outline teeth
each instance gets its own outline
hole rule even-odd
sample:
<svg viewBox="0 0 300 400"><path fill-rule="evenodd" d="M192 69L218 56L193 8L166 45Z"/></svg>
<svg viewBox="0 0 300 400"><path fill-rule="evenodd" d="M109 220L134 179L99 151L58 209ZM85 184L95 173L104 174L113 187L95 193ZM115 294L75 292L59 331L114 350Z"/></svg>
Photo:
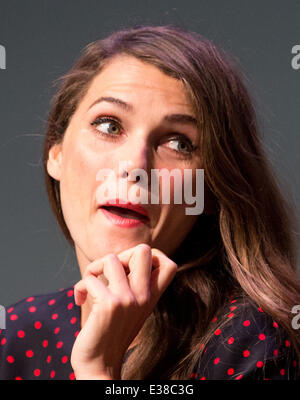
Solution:
<svg viewBox="0 0 300 400"><path fill-rule="evenodd" d="M127 209L115 206L104 206L102 207L113 213L122 217L126 218L135 219L139 219L137 220L143 219L143 216L140 214L134 211Z"/></svg>

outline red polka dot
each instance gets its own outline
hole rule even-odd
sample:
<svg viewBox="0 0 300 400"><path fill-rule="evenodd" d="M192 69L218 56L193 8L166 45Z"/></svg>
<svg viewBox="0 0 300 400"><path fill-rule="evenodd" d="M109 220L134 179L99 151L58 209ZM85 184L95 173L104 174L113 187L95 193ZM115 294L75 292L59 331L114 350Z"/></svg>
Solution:
<svg viewBox="0 0 300 400"><path fill-rule="evenodd" d="M68 360L68 357L67 356L63 356L61 359L61 361L64 365Z"/></svg>
<svg viewBox="0 0 300 400"><path fill-rule="evenodd" d="M248 357L250 355L250 351L249 350L245 350L243 353L244 358L245 357Z"/></svg>
<svg viewBox="0 0 300 400"><path fill-rule="evenodd" d="M234 311L237 307L236 306L233 306L229 308L231 309L229 310Z"/></svg>
<svg viewBox="0 0 300 400"><path fill-rule="evenodd" d="M212 323L216 322L217 318L216 316L214 319L213 317Z"/></svg>
<svg viewBox="0 0 300 400"><path fill-rule="evenodd" d="M262 308L260 307L258 307L258 309L260 312L264 312Z"/></svg>
<svg viewBox="0 0 300 400"><path fill-rule="evenodd" d="M278 326L277 322L274 321L273 324L274 328L278 328Z"/></svg>
<svg viewBox="0 0 300 400"><path fill-rule="evenodd" d="M201 380L205 380L206 379L205 376L204 376L199 379Z"/></svg>
<svg viewBox="0 0 300 400"><path fill-rule="evenodd" d="M17 332L17 336L20 338L24 338L25 334L26 333L22 330L20 330Z"/></svg>
<svg viewBox="0 0 300 400"><path fill-rule="evenodd" d="M54 330L54 333L57 334L59 333L60 329L60 327L56 327Z"/></svg>
<svg viewBox="0 0 300 400"><path fill-rule="evenodd" d="M6 358L9 363L13 363L15 360L13 356L9 355L10 356L6 356L8 357Z"/></svg>
<svg viewBox="0 0 300 400"><path fill-rule="evenodd" d="M76 338L78 336L79 332L80 331L76 331L74 335Z"/></svg>
<svg viewBox="0 0 300 400"><path fill-rule="evenodd" d="M261 333L262 334L258 334L260 335L258 336L260 340L265 340L266 337L265 334Z"/></svg>
<svg viewBox="0 0 300 400"><path fill-rule="evenodd" d="M234 373L234 369L233 368L229 368L227 372L229 374L227 375L232 375Z"/></svg>
<svg viewBox="0 0 300 400"><path fill-rule="evenodd" d="M237 380L241 379L243 376L241 373L240 375L235 378Z"/></svg>
<svg viewBox="0 0 300 400"><path fill-rule="evenodd" d="M56 320L58 318L58 314L56 313L55 313L50 317L54 320Z"/></svg>
<svg viewBox="0 0 300 400"><path fill-rule="evenodd" d="M216 334L217 336L221 334L221 330L219 329L218 328L215 332L215 336Z"/></svg>
<svg viewBox="0 0 300 400"><path fill-rule="evenodd" d="M72 371L72 373L70 373L69 378L71 380L75 380L75 375Z"/></svg>
<svg viewBox="0 0 300 400"><path fill-rule="evenodd" d="M261 368L263 366L263 362L262 361L258 361L256 364L258 368Z"/></svg>
<svg viewBox="0 0 300 400"><path fill-rule="evenodd" d="M48 345L48 340L44 340L42 343L42 345L45 349Z"/></svg>
<svg viewBox="0 0 300 400"><path fill-rule="evenodd" d="M233 303L234 303L238 300L235 299L230 302Z"/></svg>
<svg viewBox="0 0 300 400"><path fill-rule="evenodd" d="M249 320L245 320L243 323L244 326L246 327L250 325L250 321Z"/></svg>
<svg viewBox="0 0 300 400"><path fill-rule="evenodd" d="M32 307L29 307L28 311L32 313L35 312L36 312L36 307L34 306L30 306Z"/></svg>
<svg viewBox="0 0 300 400"><path fill-rule="evenodd" d="M67 293L68 298L69 297L73 296L74 290L69 290Z"/></svg>
<svg viewBox="0 0 300 400"><path fill-rule="evenodd" d="M281 368L280 373L282 376L285 375L285 371L286 370L282 369Z"/></svg>
<svg viewBox="0 0 300 400"><path fill-rule="evenodd" d="M35 377L36 376L40 376L41 371L39 370L41 369L35 369L34 372Z"/></svg>
<svg viewBox="0 0 300 400"><path fill-rule="evenodd" d="M28 358L32 358L34 354L32 350L27 350L26 353L25 353Z"/></svg>
<svg viewBox="0 0 300 400"><path fill-rule="evenodd" d="M30 297L25 300L28 302L30 302L34 301L34 297Z"/></svg>
<svg viewBox="0 0 300 400"><path fill-rule="evenodd" d="M40 329L42 325L40 321L36 321L34 325L34 326L36 329Z"/></svg>
<svg viewBox="0 0 300 400"><path fill-rule="evenodd" d="M220 358L215 358L214 363L216 365L220 362Z"/></svg>
<svg viewBox="0 0 300 400"><path fill-rule="evenodd" d="M53 305L54 303L55 305L56 300L55 299L51 299L48 303L49 306Z"/></svg>
<svg viewBox="0 0 300 400"><path fill-rule="evenodd" d="M285 346L288 347L290 347L290 341L288 340L285 341Z"/></svg>
<svg viewBox="0 0 300 400"><path fill-rule="evenodd" d="M6 342L6 338L2 338L1 343L1 345L4 345Z"/></svg>
<svg viewBox="0 0 300 400"><path fill-rule="evenodd" d="M228 318L232 318L235 314L234 313L230 313L228 316Z"/></svg>
<svg viewBox="0 0 300 400"><path fill-rule="evenodd" d="M14 307L10 307L7 311L7 313L11 313L14 309Z"/></svg>
<svg viewBox="0 0 300 400"><path fill-rule="evenodd" d="M234 338L232 337L231 336L228 340L228 344L232 344L234 342Z"/></svg>
<svg viewBox="0 0 300 400"><path fill-rule="evenodd" d="M53 378L55 377L55 372L53 369L50 373L50 377Z"/></svg>
<svg viewBox="0 0 300 400"><path fill-rule="evenodd" d="M46 361L48 363L50 363L52 358L51 355L48 355Z"/></svg>
<svg viewBox="0 0 300 400"><path fill-rule="evenodd" d="M75 324L77 320L77 318L76 317L72 317L70 321L71 324Z"/></svg>
<svg viewBox="0 0 300 400"><path fill-rule="evenodd" d="M69 303L67 307L68 309L69 310L73 308L74 304L73 303Z"/></svg>
<svg viewBox="0 0 300 400"><path fill-rule="evenodd" d="M16 379L14 380L22 380L22 378L18 376L14 378Z"/></svg>
<svg viewBox="0 0 300 400"><path fill-rule="evenodd" d="M18 316L15 314L14 314L10 316L10 320L14 321L18 319Z"/></svg>
<svg viewBox="0 0 300 400"><path fill-rule="evenodd" d="M60 340L57 344L57 348L61 348L63 346L63 342L61 341Z"/></svg>
<svg viewBox="0 0 300 400"><path fill-rule="evenodd" d="M278 349L275 349L273 353L275 355L273 356L278 356L278 352L279 354Z"/></svg>

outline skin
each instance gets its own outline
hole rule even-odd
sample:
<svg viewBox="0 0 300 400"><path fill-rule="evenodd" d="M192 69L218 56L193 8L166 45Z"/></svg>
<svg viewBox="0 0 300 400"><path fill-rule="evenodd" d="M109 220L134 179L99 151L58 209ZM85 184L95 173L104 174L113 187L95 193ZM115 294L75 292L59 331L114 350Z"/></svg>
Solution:
<svg viewBox="0 0 300 400"><path fill-rule="evenodd" d="M55 179L59 181L63 214L75 244L75 250L82 279L75 287L75 301L81 308L81 330L75 342L72 354L72 363L77 379L85 378L94 379L119 377L122 359L129 345L135 343L134 339L161 295L175 275L177 266L169 257L180 245L196 221L198 215L185 215L186 204L172 204L174 183L171 179L171 204L143 204L149 213L150 223L127 229L115 226L107 220L98 208L96 192L102 182L96 180L97 172L105 167L115 171L120 180L124 178L119 175L119 161L129 161L129 171L136 168L144 169L149 175L152 168L180 169L182 176L185 168L192 169L195 186L195 169L202 166L197 151L187 158L185 152L180 152L182 141L174 138L174 133L182 133L195 145L199 144L197 127L188 124L162 121L166 114L187 114L195 117L186 95L182 82L166 75L154 66L129 56L118 55L95 77L72 117L61 143L50 148L47 165L48 173ZM99 129L106 133L115 123L90 126L99 115L119 118L121 128L115 132L119 135L117 141L99 135ZM127 111L115 104L103 102L90 106L101 96L116 97L133 105L133 111ZM104 354L104 349L120 349L114 354L111 350ZM136 182L128 182L128 188ZM115 335L108 334L112 332L120 332Z"/></svg>

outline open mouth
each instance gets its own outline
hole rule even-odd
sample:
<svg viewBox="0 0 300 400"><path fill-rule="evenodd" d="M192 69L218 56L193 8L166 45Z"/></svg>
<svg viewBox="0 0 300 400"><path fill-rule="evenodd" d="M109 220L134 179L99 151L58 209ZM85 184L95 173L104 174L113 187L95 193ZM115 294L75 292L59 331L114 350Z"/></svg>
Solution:
<svg viewBox="0 0 300 400"><path fill-rule="evenodd" d="M145 216L135 211L124 208L123 208L116 206L101 206L101 208L103 208L112 213L121 217L129 219L133 219L137 220L148 221L148 218Z"/></svg>

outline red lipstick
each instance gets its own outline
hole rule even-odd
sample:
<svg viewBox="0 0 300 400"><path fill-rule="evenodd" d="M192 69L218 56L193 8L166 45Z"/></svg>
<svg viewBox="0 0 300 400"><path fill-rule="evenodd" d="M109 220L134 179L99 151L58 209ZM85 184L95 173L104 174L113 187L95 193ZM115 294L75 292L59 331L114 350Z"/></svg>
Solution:
<svg viewBox="0 0 300 400"><path fill-rule="evenodd" d="M149 223L149 218L147 210L139 204L134 204L123 200L117 199L113 199L105 202L104 204L99 206L105 217L116 226L125 227L133 227L138 226Z"/></svg>

